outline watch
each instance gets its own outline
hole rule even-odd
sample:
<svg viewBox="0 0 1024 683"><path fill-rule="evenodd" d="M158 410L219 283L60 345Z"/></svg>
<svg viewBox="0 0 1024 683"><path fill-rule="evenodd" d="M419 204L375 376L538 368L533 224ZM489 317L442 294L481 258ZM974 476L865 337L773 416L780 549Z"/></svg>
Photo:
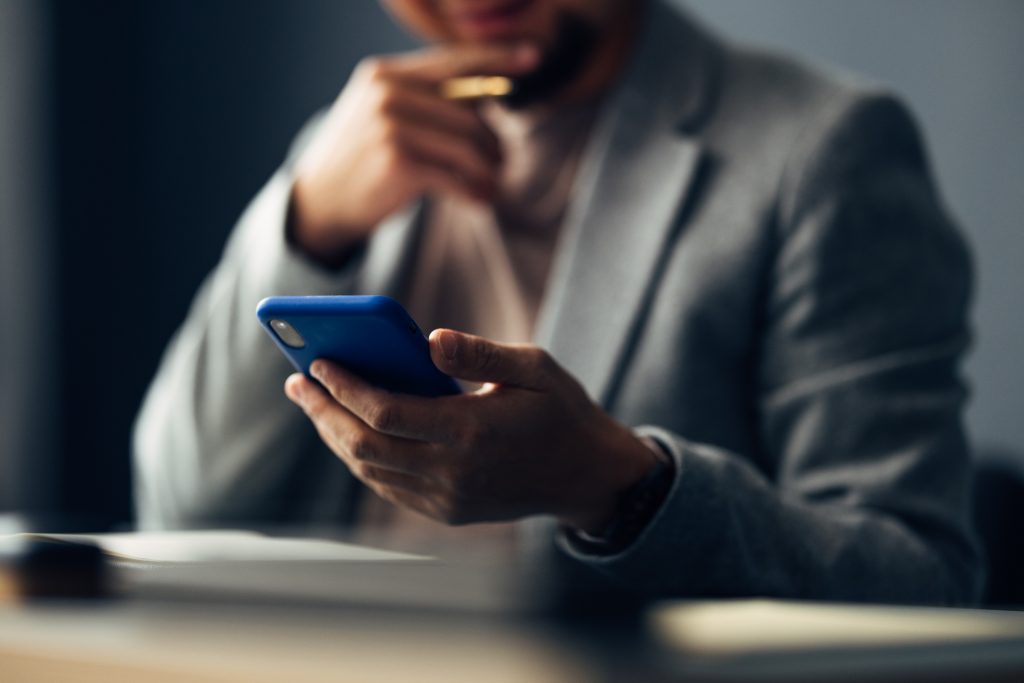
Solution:
<svg viewBox="0 0 1024 683"><path fill-rule="evenodd" d="M671 490L675 477L675 462L658 443L649 437L641 436L641 440L656 454L656 463L644 477L620 494L615 512L605 529L595 535L572 527L564 526L563 530L574 547L587 554L614 554L628 547L649 523Z"/></svg>

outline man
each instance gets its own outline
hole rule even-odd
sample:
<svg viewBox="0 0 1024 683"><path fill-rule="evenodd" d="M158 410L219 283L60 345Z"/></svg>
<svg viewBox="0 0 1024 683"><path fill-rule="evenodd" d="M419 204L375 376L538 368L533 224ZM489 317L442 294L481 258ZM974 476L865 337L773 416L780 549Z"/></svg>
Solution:
<svg viewBox="0 0 1024 683"><path fill-rule="evenodd" d="M296 153L247 210L171 347L146 400L135 436L140 520L166 526L254 521L372 524L420 539L508 537L516 528L466 525L534 518L568 555L638 589L661 595L767 595L826 599L966 603L976 598L980 567L967 519L968 462L960 415L965 394L956 372L965 344L969 265L962 242L940 205L914 125L900 104L869 85L721 43L668 5L621 0L390 0L388 8L435 47L362 63L330 111L296 144ZM390 293L432 332L430 351L440 370L483 387L460 397L428 399L384 393L329 362L314 365L318 385L296 374L285 385L298 413L277 393L287 367L252 318L256 301L269 294ZM441 94L447 78L503 74L519 84L517 107L450 101Z"/></svg>

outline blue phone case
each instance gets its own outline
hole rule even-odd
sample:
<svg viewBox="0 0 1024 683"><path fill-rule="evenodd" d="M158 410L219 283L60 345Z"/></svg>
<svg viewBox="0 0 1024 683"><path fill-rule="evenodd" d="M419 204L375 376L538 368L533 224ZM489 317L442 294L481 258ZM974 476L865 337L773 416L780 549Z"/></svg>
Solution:
<svg viewBox="0 0 1024 683"><path fill-rule="evenodd" d="M256 314L264 329L297 369L309 376L309 366L316 358L326 358L335 362L372 383L390 391L428 396L453 395L462 391L454 379L438 370L430 357L427 339L411 317L397 301L385 296L283 296L266 298L258 304ZM300 348L285 343L271 325L274 320L284 321L301 335L306 345Z"/></svg>

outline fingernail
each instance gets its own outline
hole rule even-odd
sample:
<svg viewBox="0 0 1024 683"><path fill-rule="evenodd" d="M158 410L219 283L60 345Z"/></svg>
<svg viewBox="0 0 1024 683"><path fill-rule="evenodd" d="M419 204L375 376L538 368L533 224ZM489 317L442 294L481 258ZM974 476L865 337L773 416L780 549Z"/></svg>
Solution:
<svg viewBox="0 0 1024 683"><path fill-rule="evenodd" d="M292 375L286 384L286 394L295 402L301 403L304 397L305 388L300 376L296 375Z"/></svg>
<svg viewBox="0 0 1024 683"><path fill-rule="evenodd" d="M322 379L325 370L324 365L322 361L316 360L311 364L310 369L310 374L317 379Z"/></svg>
<svg viewBox="0 0 1024 683"><path fill-rule="evenodd" d="M439 341L444 357L449 361L454 361L456 357L458 348L458 340L455 334L448 332L442 332L439 336Z"/></svg>

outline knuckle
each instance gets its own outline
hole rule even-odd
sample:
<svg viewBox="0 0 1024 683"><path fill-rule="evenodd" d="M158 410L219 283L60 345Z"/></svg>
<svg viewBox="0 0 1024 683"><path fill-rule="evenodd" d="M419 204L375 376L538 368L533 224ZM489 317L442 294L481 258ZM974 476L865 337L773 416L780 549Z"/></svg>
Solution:
<svg viewBox="0 0 1024 683"><path fill-rule="evenodd" d="M380 403L371 408L367 416L367 424L377 431L386 432L394 426L396 422L396 409L392 406L384 403Z"/></svg>
<svg viewBox="0 0 1024 683"><path fill-rule="evenodd" d="M494 369L498 367L500 360L500 352L497 346L482 340L475 341L475 355L477 359L479 369L486 371Z"/></svg>
<svg viewBox="0 0 1024 683"><path fill-rule="evenodd" d="M361 481L370 484L376 484L378 470L375 468L365 463L357 462L350 467L352 474Z"/></svg>
<svg viewBox="0 0 1024 683"><path fill-rule="evenodd" d="M386 70L386 64L385 60L379 57L366 57L357 64L356 71L361 76L371 80L376 80L382 78Z"/></svg>
<svg viewBox="0 0 1024 683"><path fill-rule="evenodd" d="M375 89L372 100L372 104L374 109L377 113L385 115L394 112L399 97L399 93L396 87L392 83L383 82Z"/></svg>
<svg viewBox="0 0 1024 683"><path fill-rule="evenodd" d="M361 466L364 477L368 480L380 484L385 484L385 470L379 467L369 464L363 464Z"/></svg>
<svg viewBox="0 0 1024 683"><path fill-rule="evenodd" d="M324 375L324 380L319 380L324 389L324 394L321 400L322 405L327 409L334 408L339 405L344 394L343 388L337 381L336 376Z"/></svg>
<svg viewBox="0 0 1024 683"><path fill-rule="evenodd" d="M373 459L374 451L369 435L361 431L353 430L349 432L347 441L348 449L352 457L356 460L363 463L369 462Z"/></svg>
<svg viewBox="0 0 1024 683"><path fill-rule="evenodd" d="M537 370L543 373L549 373L553 371L557 368L557 364L551 354L542 348L538 347L534 347L530 350L532 366Z"/></svg>

